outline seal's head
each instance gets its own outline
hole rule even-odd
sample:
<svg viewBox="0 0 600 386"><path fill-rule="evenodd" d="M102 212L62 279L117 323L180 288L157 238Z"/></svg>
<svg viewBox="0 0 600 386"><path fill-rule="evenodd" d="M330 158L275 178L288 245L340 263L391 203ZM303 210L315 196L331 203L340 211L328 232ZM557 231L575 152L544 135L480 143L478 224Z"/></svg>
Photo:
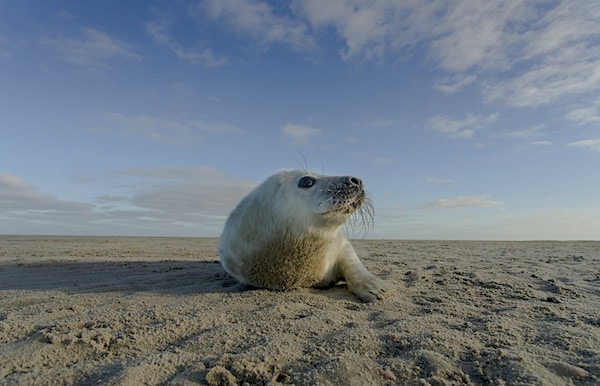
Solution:
<svg viewBox="0 0 600 386"><path fill-rule="evenodd" d="M371 211L370 203L364 190L362 181L358 178L350 176L328 176L299 170L278 172L262 184L271 187L274 197L271 202L278 218L282 220L292 217L287 223L288 229L292 228L300 232L319 227L330 228L337 228L346 222L351 215L365 206L367 213Z"/></svg>

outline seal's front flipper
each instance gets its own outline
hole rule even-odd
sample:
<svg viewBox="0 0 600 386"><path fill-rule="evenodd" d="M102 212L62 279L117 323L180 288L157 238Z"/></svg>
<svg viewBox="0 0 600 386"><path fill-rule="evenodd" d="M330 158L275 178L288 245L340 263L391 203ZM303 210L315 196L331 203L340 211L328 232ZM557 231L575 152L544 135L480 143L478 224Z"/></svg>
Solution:
<svg viewBox="0 0 600 386"><path fill-rule="evenodd" d="M348 289L364 302L369 302L373 301L377 299L382 299L385 291L385 287L383 281L371 274L368 274L368 276L362 276L359 280L347 279Z"/></svg>
<svg viewBox="0 0 600 386"><path fill-rule="evenodd" d="M383 298L383 292L385 291L384 282L369 272L364 266L356 254L350 242L346 240L343 250L344 251L339 257L336 265L338 276L343 278L347 282L349 290L363 301L368 302Z"/></svg>

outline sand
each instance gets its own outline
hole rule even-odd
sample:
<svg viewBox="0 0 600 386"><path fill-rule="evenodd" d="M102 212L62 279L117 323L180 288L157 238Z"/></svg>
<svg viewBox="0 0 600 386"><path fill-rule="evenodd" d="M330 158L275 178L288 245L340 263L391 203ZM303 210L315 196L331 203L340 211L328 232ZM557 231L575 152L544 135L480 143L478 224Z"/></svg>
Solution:
<svg viewBox="0 0 600 386"><path fill-rule="evenodd" d="M246 289L228 276L217 262L217 239L193 238L105 238L0 236L0 384L47 385L233 385L237 384L356 385L600 385L600 242L520 242L354 241L355 248L370 271L384 279L389 287L385 300L367 304L359 302L343 285L327 290L306 289L284 292Z"/></svg>

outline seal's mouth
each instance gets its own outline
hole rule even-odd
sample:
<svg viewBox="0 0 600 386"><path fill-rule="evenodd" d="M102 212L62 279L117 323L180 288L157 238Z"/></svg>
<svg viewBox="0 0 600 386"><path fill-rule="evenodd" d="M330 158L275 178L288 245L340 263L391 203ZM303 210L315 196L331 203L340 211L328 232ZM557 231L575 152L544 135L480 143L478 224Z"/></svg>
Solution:
<svg viewBox="0 0 600 386"><path fill-rule="evenodd" d="M354 213L357 210L361 208L365 200L365 194L366 193L362 192L355 199L345 203L342 207L342 211L345 213L350 214Z"/></svg>
<svg viewBox="0 0 600 386"><path fill-rule="evenodd" d="M332 196L327 200L330 206L324 214L345 214L349 215L360 209L366 200L366 193L361 189L338 188L339 189L332 190Z"/></svg>
<svg viewBox="0 0 600 386"><path fill-rule="evenodd" d="M371 200L363 189L362 183L358 180L358 184L339 183L341 184L330 183L325 190L327 198L318 205L325 210L319 213L324 222L329 224L334 223L340 225L344 224L349 232L353 232L357 229L362 229L365 236L373 226L374 214L374 208Z"/></svg>

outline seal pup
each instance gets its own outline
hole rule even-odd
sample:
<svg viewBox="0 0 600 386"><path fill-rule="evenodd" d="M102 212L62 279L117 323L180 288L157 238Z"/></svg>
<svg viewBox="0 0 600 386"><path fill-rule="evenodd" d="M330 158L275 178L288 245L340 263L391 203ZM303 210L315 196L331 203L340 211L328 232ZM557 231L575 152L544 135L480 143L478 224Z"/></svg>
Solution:
<svg viewBox="0 0 600 386"><path fill-rule="evenodd" d="M349 176L329 176L298 170L278 172L267 179L240 201L227 220L219 244L220 262L227 272L243 284L255 287L282 290L304 287L326 288L345 280L350 291L363 301L371 301L381 298L384 288L381 280L368 272L358 257L342 228L350 216L358 210L371 210L361 179Z"/></svg>

